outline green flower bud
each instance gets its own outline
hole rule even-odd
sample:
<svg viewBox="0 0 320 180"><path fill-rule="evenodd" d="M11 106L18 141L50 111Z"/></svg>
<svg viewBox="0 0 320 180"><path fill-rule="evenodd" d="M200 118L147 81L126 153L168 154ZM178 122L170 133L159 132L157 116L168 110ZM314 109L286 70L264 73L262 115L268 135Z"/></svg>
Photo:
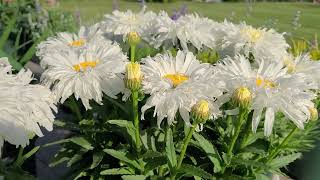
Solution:
<svg viewBox="0 0 320 180"><path fill-rule="evenodd" d="M138 33L136 32L130 32L128 35L128 42L131 46L135 46L140 43L141 39Z"/></svg>

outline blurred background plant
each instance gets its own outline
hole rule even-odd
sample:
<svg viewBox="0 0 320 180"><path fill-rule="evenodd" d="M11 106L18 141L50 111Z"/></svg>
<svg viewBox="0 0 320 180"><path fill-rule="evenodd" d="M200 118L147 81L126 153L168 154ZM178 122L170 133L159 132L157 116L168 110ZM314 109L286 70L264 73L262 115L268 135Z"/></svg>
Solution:
<svg viewBox="0 0 320 180"><path fill-rule="evenodd" d="M58 10L47 10L42 8L38 0L13 0L15 1L2 0L0 8L0 57L8 57L10 62L16 70L20 69L28 62L33 59L35 52L35 48L39 42L54 34L60 31L67 31L72 32L76 30L78 26L72 14Z"/></svg>

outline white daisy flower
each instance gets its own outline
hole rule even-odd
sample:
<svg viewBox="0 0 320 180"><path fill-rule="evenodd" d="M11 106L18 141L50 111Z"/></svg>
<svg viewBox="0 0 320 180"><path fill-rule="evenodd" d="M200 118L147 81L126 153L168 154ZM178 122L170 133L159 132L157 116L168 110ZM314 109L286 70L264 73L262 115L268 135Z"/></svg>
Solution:
<svg viewBox="0 0 320 180"><path fill-rule="evenodd" d="M157 114L157 121L159 128L164 118L166 118L169 125L175 122L175 116L178 111L187 125L190 125L189 114L192 106L201 100L207 100L211 102L212 106L211 118L220 114L218 105L213 102L214 99L222 94L220 88L224 85L210 79L214 76L209 64L201 64L191 52L186 52L178 51L177 56L173 57L169 54L165 54L163 55L159 54L154 57L148 57L142 60L143 63L141 68L143 73L143 91L147 94L151 94L146 103L142 108L142 120L144 117L145 110L155 106L154 115L155 117Z"/></svg>
<svg viewBox="0 0 320 180"><path fill-rule="evenodd" d="M79 31L78 34L73 33L61 32L56 35L56 36L48 38L47 40L42 42L37 46L37 50L36 55L40 57L41 57L52 54L53 53L66 53L71 50L77 51L81 51L86 48L89 44L100 44L102 45L106 43L110 43L109 40L105 39L105 38L99 28L99 24L97 24L90 27L86 27L82 26ZM48 63L44 60L40 62L42 67L46 67Z"/></svg>
<svg viewBox="0 0 320 180"><path fill-rule="evenodd" d="M159 15L150 26L149 32L150 32L147 42L149 42L157 48L166 43L170 42L174 45L178 45L178 41L184 50L188 50L188 44L192 45L199 50L204 47L211 48L216 48L216 39L218 35L214 33L212 33L214 29L218 27L218 23L215 22L207 18L201 17L196 14L191 14L183 16L176 20L172 20L168 15L168 14L162 11Z"/></svg>
<svg viewBox="0 0 320 180"><path fill-rule="evenodd" d="M224 29L225 34L222 43L222 49L220 53L224 58L226 55L233 56L239 53L246 55L248 58L250 53L256 58L261 57L268 58L271 60L278 60L283 57L284 57L287 52L286 51L289 46L286 42L283 34L278 33L272 29L259 28L257 29L251 26L244 24L236 25L235 27L232 23L224 22L225 27L221 29Z"/></svg>
<svg viewBox="0 0 320 180"><path fill-rule="evenodd" d="M86 109L90 109L89 100L94 100L101 105L102 97L102 92L111 97L116 99L116 95L124 90L124 83L117 73L123 73L127 62L127 57L122 52L120 48L117 44L106 43L102 47L98 44L92 44L85 50L79 54L78 52L70 51L67 53L54 53L43 58L48 63L48 67L43 74L40 80L49 87L53 86L53 91L56 95L58 100L62 103L73 94L77 99L80 98Z"/></svg>
<svg viewBox="0 0 320 180"><path fill-rule="evenodd" d="M142 37L144 37L144 31L146 26L156 18L156 14L155 13L150 11L146 12L145 11L145 7L143 10L138 13L135 13L130 10L125 11L127 12L122 12L117 10L112 12L112 14L109 14L105 15L105 19L102 23L102 27L105 33L111 33L115 35L119 35L123 36L123 40L125 41L128 34L132 32L136 32L137 33Z"/></svg>
<svg viewBox="0 0 320 180"><path fill-rule="evenodd" d="M310 82L310 83L314 83L318 86L317 90L320 86L320 63L317 61L313 61L310 56L309 54L302 54L296 57L292 57L294 56L290 54L284 58L284 63L288 70L288 73L294 74L301 73L305 75L306 77Z"/></svg>
<svg viewBox="0 0 320 180"><path fill-rule="evenodd" d="M265 110L264 128L266 137L270 135L272 131L275 115L276 112L281 112L288 118L296 124L299 128L303 128L305 122L310 119L310 115L309 108L313 107L312 101L315 97L315 94L308 90L314 88L314 86L305 82L305 76L300 74L287 74L287 69L283 67L283 63L279 61L278 63L267 63L262 59L258 69L252 68L249 61L243 56L239 55L233 59L229 57L223 60L218 66L219 71L218 76L226 80L229 98L234 91L234 90L240 87L248 87L253 95L252 101L253 117L252 127L254 132L256 131L262 115L262 112Z"/></svg>
<svg viewBox="0 0 320 180"><path fill-rule="evenodd" d="M29 83L33 80L31 71L27 70L21 70L17 75L11 74L11 67L6 58L0 58L0 134L0 151L3 144L4 140L14 145L25 147L29 142L29 137L34 134L39 136L43 136L39 126L43 127L50 132L53 128L53 122L55 117L52 111L57 111L54 101L53 95L48 88L40 85L30 85Z"/></svg>

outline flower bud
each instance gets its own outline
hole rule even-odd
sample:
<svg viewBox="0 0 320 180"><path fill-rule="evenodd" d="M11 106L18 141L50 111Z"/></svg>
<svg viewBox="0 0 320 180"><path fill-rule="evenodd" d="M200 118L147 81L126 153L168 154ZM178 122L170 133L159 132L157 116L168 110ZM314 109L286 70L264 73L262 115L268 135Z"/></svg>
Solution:
<svg viewBox="0 0 320 180"><path fill-rule="evenodd" d="M140 43L141 39L138 33L136 32L130 32L128 35L128 43L132 46L134 46Z"/></svg>
<svg viewBox="0 0 320 180"><path fill-rule="evenodd" d="M193 106L191 110L191 115L194 121L196 121L198 123L205 123L208 118L209 120L210 114L210 109L208 101L204 100L201 100Z"/></svg>
<svg viewBox="0 0 320 180"><path fill-rule="evenodd" d="M250 104L252 99L252 95L250 91L247 87L239 87L238 90L237 88L233 94L232 100L237 106L242 107L248 107Z"/></svg>
<svg viewBox="0 0 320 180"><path fill-rule="evenodd" d="M318 112L316 108L312 107L309 108L310 116L310 120L312 121L316 121L318 118Z"/></svg>
<svg viewBox="0 0 320 180"><path fill-rule="evenodd" d="M134 91L139 90L139 89L141 85L141 81L142 79L140 65L139 63L135 63L131 62L126 67L126 72L125 83L127 88Z"/></svg>

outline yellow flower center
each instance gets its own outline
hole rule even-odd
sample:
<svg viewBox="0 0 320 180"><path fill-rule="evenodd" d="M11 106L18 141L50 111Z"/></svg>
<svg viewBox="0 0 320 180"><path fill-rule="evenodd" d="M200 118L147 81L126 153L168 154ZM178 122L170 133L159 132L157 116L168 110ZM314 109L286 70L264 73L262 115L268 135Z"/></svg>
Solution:
<svg viewBox="0 0 320 180"><path fill-rule="evenodd" d="M82 62L73 66L73 68L76 72L80 72L81 70L85 71L86 69L90 67L91 68L97 67L96 66L98 63L98 61L84 61L86 62Z"/></svg>
<svg viewBox="0 0 320 180"><path fill-rule="evenodd" d="M247 28L242 29L242 33L248 36L249 37L249 41L252 43L256 43L263 35L263 31L259 29L256 29L251 27L247 27Z"/></svg>
<svg viewBox="0 0 320 180"><path fill-rule="evenodd" d="M256 86L261 87L268 88L272 88L276 87L276 84L273 82L269 80L260 78L258 78L260 77L256 78Z"/></svg>
<svg viewBox="0 0 320 180"><path fill-rule="evenodd" d="M163 77L165 78L169 80L170 80L174 87L176 87L185 81L189 79L189 77L185 75L181 74L167 74Z"/></svg>
<svg viewBox="0 0 320 180"><path fill-rule="evenodd" d="M69 45L75 47L79 47L83 46L86 42L85 39L78 39L80 40L76 40L69 43Z"/></svg>

